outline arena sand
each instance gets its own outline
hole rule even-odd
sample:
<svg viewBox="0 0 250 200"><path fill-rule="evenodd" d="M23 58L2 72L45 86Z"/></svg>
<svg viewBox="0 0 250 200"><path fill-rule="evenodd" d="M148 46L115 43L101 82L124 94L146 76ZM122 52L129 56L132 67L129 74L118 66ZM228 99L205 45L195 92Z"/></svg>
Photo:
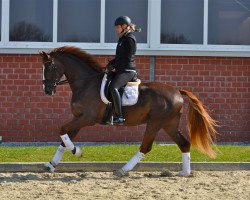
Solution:
<svg viewBox="0 0 250 200"><path fill-rule="evenodd" d="M102 200L107 199L141 199L149 200L158 199L162 199L181 200L185 199L198 200L235 200L250 200L250 171L233 171L219 172L197 171L193 172L191 176L187 177L178 177L175 172L169 172L131 172L128 177L118 178L114 177L111 172L61 173L0 173L0 200L24 199L26 200L41 199L45 200L54 199L66 200L89 199L93 200L100 199Z"/></svg>

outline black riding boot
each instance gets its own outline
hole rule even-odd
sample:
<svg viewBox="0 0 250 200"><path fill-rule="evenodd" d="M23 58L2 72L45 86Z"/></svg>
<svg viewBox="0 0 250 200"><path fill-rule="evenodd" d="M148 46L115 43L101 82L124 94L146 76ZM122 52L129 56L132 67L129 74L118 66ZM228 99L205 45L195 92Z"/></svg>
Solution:
<svg viewBox="0 0 250 200"><path fill-rule="evenodd" d="M122 113L121 104L121 98L118 90L117 89L113 89L111 92L112 97L113 101L114 108L115 112L115 115L113 119L113 124L122 125L123 125L123 124L125 120L123 117Z"/></svg>

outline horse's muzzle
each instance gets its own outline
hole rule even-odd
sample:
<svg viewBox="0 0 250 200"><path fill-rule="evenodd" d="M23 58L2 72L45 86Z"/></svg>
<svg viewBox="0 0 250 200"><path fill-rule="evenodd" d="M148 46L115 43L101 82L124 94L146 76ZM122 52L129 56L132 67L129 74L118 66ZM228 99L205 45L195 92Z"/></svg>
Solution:
<svg viewBox="0 0 250 200"><path fill-rule="evenodd" d="M53 81L47 80L43 80L44 90L45 94L48 95L54 95L56 92L56 85Z"/></svg>
<svg viewBox="0 0 250 200"><path fill-rule="evenodd" d="M56 93L56 89L50 89L49 87L49 89L45 87L44 91L46 95L50 95L50 96L55 94Z"/></svg>

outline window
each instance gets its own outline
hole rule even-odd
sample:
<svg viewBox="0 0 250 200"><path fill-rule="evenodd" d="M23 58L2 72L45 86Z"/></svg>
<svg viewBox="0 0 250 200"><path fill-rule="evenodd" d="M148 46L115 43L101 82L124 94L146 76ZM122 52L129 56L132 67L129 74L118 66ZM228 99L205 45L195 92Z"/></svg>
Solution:
<svg viewBox="0 0 250 200"><path fill-rule="evenodd" d="M232 56L249 57L250 49L250 0L0 0L0 19L1 23L0 32L0 52L7 53L34 53L41 49L49 49L65 45L72 45L77 46L93 54L103 55L113 55L118 38L115 32L114 23L115 19L120 16L129 16L133 22L137 27L142 29L141 33L134 32L138 45L137 55L176 55L191 56L195 55L210 56Z"/></svg>
<svg viewBox="0 0 250 200"><path fill-rule="evenodd" d="M106 5L105 12L105 42L109 43L113 43L117 42L117 38L114 27L114 22L117 17L122 16L129 16L134 24L136 24L138 28L140 28L143 30L139 33L135 33L136 38L138 43L147 43L147 35L148 13L148 1L146 0L106 0L105 5Z"/></svg>
<svg viewBox="0 0 250 200"><path fill-rule="evenodd" d="M53 0L10 0L10 22L9 41L25 41L48 42L52 42L53 19L52 21L53 11Z"/></svg>
<svg viewBox="0 0 250 200"><path fill-rule="evenodd" d="M100 43L100 11L101 9L100 4L100 0L59 0L58 3L58 42L87 42Z"/></svg>
<svg viewBox="0 0 250 200"><path fill-rule="evenodd" d="M202 44L203 42L203 1L199 0L162 0L161 3L161 43L176 44Z"/></svg>
<svg viewBox="0 0 250 200"><path fill-rule="evenodd" d="M208 43L211 44L236 45L250 45L250 0L209 0L208 23Z"/></svg>

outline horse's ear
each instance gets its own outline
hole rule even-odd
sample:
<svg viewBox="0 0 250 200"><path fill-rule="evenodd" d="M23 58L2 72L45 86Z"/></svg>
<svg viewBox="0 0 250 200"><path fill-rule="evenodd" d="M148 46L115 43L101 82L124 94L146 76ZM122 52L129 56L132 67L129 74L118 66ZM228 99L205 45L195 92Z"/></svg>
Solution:
<svg viewBox="0 0 250 200"><path fill-rule="evenodd" d="M38 51L39 55L43 57L43 53L40 51Z"/></svg>
<svg viewBox="0 0 250 200"><path fill-rule="evenodd" d="M48 54L46 52L42 51L38 51L39 55L43 57L44 59L48 59Z"/></svg>

